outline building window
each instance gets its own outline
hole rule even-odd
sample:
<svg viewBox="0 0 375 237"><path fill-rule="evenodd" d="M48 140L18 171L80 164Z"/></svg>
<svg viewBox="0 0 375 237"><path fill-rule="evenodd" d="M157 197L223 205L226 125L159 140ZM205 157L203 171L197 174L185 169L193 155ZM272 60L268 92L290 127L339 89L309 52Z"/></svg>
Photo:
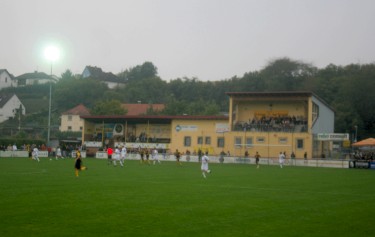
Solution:
<svg viewBox="0 0 375 237"><path fill-rule="evenodd" d="M225 144L225 141L224 137L218 137L217 140L217 147L219 147L223 148Z"/></svg>
<svg viewBox="0 0 375 237"><path fill-rule="evenodd" d="M257 138L257 143L264 143L265 142L265 138L263 137L257 137L256 140Z"/></svg>
<svg viewBox="0 0 375 237"><path fill-rule="evenodd" d="M242 137L235 137L235 145L238 149L239 148L242 146Z"/></svg>
<svg viewBox="0 0 375 237"><path fill-rule="evenodd" d="M288 141L289 140L285 137L280 137L279 139L279 143L286 144Z"/></svg>
<svg viewBox="0 0 375 237"><path fill-rule="evenodd" d="M297 149L304 149L304 140L302 139L297 139Z"/></svg>
<svg viewBox="0 0 375 237"><path fill-rule="evenodd" d="M72 131L72 127L70 126L68 126L68 131Z"/></svg>
<svg viewBox="0 0 375 237"><path fill-rule="evenodd" d="M83 129L82 125L81 127L80 125L80 131L84 130Z"/></svg>
<svg viewBox="0 0 375 237"><path fill-rule="evenodd" d="M205 144L210 145L211 143L211 137L205 137Z"/></svg>
<svg viewBox="0 0 375 237"><path fill-rule="evenodd" d="M72 115L68 115L68 121L72 121Z"/></svg>
<svg viewBox="0 0 375 237"><path fill-rule="evenodd" d="M246 145L247 147L251 147L253 144L253 138L251 137L247 137L246 140Z"/></svg>
<svg viewBox="0 0 375 237"><path fill-rule="evenodd" d="M202 145L203 143L203 137L199 136L197 139L197 144Z"/></svg>
<svg viewBox="0 0 375 237"><path fill-rule="evenodd" d="M186 136L185 138L184 136L184 146L186 147L190 147L191 145L191 137L190 136Z"/></svg>

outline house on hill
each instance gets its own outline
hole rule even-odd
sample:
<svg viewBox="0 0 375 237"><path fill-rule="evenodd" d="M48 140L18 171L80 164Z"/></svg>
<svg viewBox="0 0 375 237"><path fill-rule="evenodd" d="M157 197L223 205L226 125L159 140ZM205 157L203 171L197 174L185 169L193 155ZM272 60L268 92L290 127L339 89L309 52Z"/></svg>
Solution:
<svg viewBox="0 0 375 237"><path fill-rule="evenodd" d="M121 81L121 79L112 73L110 72L103 72L101 68L97 67L90 66L86 66L82 74L82 78L89 78L98 80L106 84L111 89L112 89L118 86L123 86L126 84L125 83Z"/></svg>
<svg viewBox="0 0 375 237"><path fill-rule="evenodd" d="M4 122L10 118L14 118L19 110L21 110L22 115L26 115L26 111L25 107L16 95L17 94L0 94L0 123Z"/></svg>
<svg viewBox="0 0 375 237"><path fill-rule="evenodd" d="M66 131L78 132L82 131L83 127L83 122L80 116L87 116L91 115L89 109L82 104L80 104L75 107L67 111L62 113L61 118L61 123L60 128L59 130L63 132Z"/></svg>
<svg viewBox="0 0 375 237"><path fill-rule="evenodd" d="M6 69L0 69L0 90L4 88L13 87L17 87L17 81L13 75L9 73Z"/></svg>
<svg viewBox="0 0 375 237"><path fill-rule="evenodd" d="M122 108L126 110L127 110L127 115L144 115L148 114L148 111L161 112L163 109L164 111L165 105L163 104L122 104Z"/></svg>
<svg viewBox="0 0 375 237"><path fill-rule="evenodd" d="M59 80L54 76L49 75L43 72L38 72L36 71L32 73L26 73L16 77L19 86L33 85L38 84L45 84L50 82L55 83Z"/></svg>

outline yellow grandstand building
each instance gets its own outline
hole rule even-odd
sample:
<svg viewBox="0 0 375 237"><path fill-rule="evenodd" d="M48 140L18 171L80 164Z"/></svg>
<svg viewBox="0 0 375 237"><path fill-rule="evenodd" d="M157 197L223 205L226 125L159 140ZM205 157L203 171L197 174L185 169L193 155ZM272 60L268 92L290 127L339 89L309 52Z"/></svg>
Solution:
<svg viewBox="0 0 375 237"><path fill-rule="evenodd" d="M94 153L103 146L119 146L124 145L129 149L135 149L139 147L156 148L173 152L177 149L181 152L190 151L192 155L200 150L204 152L208 151L211 155L219 155L222 151L228 155L242 157L247 153L253 157L257 150L264 157L278 157L279 152L286 152L288 157L293 152L297 158L319 158L330 155L332 148L332 139L320 139L334 133L334 110L321 99L311 92L229 92L225 94L229 97L229 112L227 116L198 116L186 115L176 116L154 115L93 116L80 116L84 121L82 140L87 149L87 153ZM348 138L344 136L340 140Z"/></svg>

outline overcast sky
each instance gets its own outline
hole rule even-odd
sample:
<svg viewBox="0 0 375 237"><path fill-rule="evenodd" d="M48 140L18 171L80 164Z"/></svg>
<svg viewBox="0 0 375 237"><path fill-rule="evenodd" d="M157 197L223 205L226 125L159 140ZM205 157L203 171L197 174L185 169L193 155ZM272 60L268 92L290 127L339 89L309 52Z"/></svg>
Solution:
<svg viewBox="0 0 375 237"><path fill-rule="evenodd" d="M285 57L306 62L322 68L331 63L338 65L347 65L353 63L375 63L375 0L104 0L0 0L0 28L1 32L0 47L0 69L6 69L15 76L38 70L49 73L51 64L44 58L43 49L52 42L61 48L61 58L53 64L53 74L60 76L68 68L74 73L81 74L86 65L97 66L108 72L117 73L148 61L152 62L158 69L159 76L164 80L186 77L196 77L203 81L228 79L236 75L240 77L245 73L262 69L270 60Z"/></svg>

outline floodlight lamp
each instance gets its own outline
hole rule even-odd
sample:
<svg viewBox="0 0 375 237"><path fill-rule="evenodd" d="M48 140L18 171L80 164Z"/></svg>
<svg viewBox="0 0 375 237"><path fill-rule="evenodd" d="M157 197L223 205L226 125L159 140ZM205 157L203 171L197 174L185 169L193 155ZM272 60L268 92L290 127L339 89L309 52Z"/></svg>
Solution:
<svg viewBox="0 0 375 237"><path fill-rule="evenodd" d="M52 62L57 61L59 59L60 55L60 50L55 46L51 46L53 45L46 47L44 51L44 55L46 59Z"/></svg>

